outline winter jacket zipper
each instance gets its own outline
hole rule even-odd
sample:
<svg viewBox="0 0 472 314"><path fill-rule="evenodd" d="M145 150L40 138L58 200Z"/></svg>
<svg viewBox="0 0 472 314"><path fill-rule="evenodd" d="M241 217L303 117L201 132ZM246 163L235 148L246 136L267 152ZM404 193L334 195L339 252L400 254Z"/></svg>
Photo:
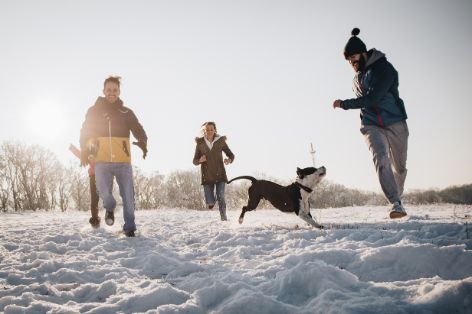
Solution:
<svg viewBox="0 0 472 314"><path fill-rule="evenodd" d="M110 117L106 117L108 118L109 137L110 156L110 162L113 162L113 149L112 144L111 127L111 121Z"/></svg>
<svg viewBox="0 0 472 314"><path fill-rule="evenodd" d="M380 126L383 127L383 121L382 119L380 110L378 106L376 104L373 108L377 116L377 120ZM367 71L363 71L362 73L361 71L361 78L359 84L361 91L362 95L364 95L366 94L366 90L363 84L364 82L364 78Z"/></svg>

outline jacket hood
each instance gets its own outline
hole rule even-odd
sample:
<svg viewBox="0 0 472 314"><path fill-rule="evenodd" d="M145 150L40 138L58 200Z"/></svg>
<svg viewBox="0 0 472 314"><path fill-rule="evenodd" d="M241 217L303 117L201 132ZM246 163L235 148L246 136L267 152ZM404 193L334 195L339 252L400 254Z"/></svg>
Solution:
<svg viewBox="0 0 472 314"><path fill-rule="evenodd" d="M225 140L228 138L225 136L221 136L217 134L215 134L215 141L214 141L215 143L220 140L222 139ZM200 137L195 137L195 141L198 143L199 142L203 142L204 140L204 136Z"/></svg>
<svg viewBox="0 0 472 314"><path fill-rule="evenodd" d="M385 58L385 54L380 51L379 51L374 48L368 51L369 57L366 63L366 65L365 67L367 68L379 60L383 58Z"/></svg>

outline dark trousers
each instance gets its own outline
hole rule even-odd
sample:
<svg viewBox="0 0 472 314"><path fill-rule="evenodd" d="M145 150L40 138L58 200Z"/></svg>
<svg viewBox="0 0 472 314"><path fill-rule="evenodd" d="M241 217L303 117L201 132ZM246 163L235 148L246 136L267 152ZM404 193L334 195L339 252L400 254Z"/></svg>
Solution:
<svg viewBox="0 0 472 314"><path fill-rule="evenodd" d="M96 184L95 175L92 175L89 177L90 181L90 185L91 205L91 213L92 217L98 218L98 209L99 197L97 191Z"/></svg>

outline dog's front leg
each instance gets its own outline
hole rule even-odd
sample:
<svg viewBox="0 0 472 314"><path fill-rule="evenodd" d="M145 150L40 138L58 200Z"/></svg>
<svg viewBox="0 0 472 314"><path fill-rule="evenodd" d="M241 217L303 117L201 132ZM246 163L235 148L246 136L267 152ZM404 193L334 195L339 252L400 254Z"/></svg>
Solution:
<svg viewBox="0 0 472 314"><path fill-rule="evenodd" d="M303 220L314 227L321 229L323 229L323 226L319 224L314 220L310 214L309 207L310 206L305 204L305 200L303 199L304 200L300 200L300 209L298 215L302 220ZM305 209L309 209L307 213ZM306 203L308 203L307 200Z"/></svg>
<svg viewBox="0 0 472 314"><path fill-rule="evenodd" d="M300 202L300 210L304 211L306 215L310 214L310 208L308 200L309 196L309 194L305 194L307 195L302 195L302 200Z"/></svg>
<svg viewBox="0 0 472 314"><path fill-rule="evenodd" d="M304 211L300 211L298 216L303 220L314 227L321 229L325 228L324 227L316 222L312 217L306 214L305 213Z"/></svg>

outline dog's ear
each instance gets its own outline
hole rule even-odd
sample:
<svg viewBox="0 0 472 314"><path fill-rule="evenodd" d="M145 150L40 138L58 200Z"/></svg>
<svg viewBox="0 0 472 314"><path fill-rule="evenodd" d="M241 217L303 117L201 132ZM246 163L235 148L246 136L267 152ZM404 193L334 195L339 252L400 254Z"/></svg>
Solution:
<svg viewBox="0 0 472 314"><path fill-rule="evenodd" d="M301 170L298 166L297 168L297 172L296 172L298 177L301 179L303 179L304 175L303 174L302 168Z"/></svg>

